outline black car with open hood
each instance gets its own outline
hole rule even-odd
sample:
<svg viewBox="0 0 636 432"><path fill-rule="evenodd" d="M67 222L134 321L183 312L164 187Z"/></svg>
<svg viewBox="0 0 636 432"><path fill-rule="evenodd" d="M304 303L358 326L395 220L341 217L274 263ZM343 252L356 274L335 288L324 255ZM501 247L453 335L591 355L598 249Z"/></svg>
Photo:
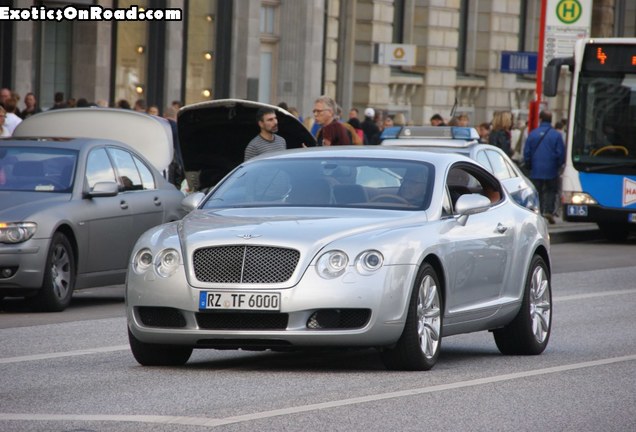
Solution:
<svg viewBox="0 0 636 432"><path fill-rule="evenodd" d="M278 120L278 134L286 140L287 149L316 146L316 140L302 123L289 112L279 107L253 101L234 99L222 99L185 106L178 112L178 133L185 171L191 190L199 190L212 186L244 160L244 151L248 144L259 132L256 116L259 108L269 107L275 110Z"/></svg>

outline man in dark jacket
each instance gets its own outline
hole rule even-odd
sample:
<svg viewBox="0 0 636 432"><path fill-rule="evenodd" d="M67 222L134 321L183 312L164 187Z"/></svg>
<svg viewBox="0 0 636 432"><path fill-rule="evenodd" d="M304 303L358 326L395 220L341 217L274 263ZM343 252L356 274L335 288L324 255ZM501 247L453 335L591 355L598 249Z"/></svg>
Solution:
<svg viewBox="0 0 636 432"><path fill-rule="evenodd" d="M529 133L524 149L524 162L532 167L530 176L540 195L540 205L542 214L551 224L555 223L554 218L558 188L560 170L565 161L565 147L562 136L559 132L552 127L552 114L548 111L540 111L540 126Z"/></svg>
<svg viewBox="0 0 636 432"><path fill-rule="evenodd" d="M380 132L379 128L374 120L375 115L375 111L372 107L367 107L364 112L365 118L361 126L368 144L376 145L379 144L379 140Z"/></svg>

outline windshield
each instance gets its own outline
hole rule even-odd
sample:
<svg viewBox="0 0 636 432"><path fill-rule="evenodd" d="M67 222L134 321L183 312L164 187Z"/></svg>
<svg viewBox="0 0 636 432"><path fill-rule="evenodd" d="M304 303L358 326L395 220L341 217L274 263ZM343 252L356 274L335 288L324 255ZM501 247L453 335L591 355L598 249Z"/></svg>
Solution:
<svg viewBox="0 0 636 432"><path fill-rule="evenodd" d="M361 158L331 158L315 157L307 158L264 159L240 166L206 199L203 208L208 209L234 207L268 207L272 206L289 207L341 207L405 209L410 210L428 208L433 187L434 167L427 163L401 160Z"/></svg>
<svg viewBox="0 0 636 432"><path fill-rule="evenodd" d="M579 78L572 146L572 161L576 169L584 171L600 171L619 174L636 174L636 75L627 73L593 72L583 72Z"/></svg>
<svg viewBox="0 0 636 432"><path fill-rule="evenodd" d="M60 192L69 192L72 188L74 174L77 157L77 152L72 150L49 148L21 147L0 147L0 191L15 191Z"/></svg>

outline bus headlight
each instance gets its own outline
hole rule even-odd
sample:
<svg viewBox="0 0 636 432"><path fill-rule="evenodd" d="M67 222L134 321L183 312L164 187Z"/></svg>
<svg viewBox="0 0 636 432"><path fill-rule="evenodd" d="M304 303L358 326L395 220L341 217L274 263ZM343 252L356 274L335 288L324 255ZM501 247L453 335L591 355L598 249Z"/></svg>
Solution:
<svg viewBox="0 0 636 432"><path fill-rule="evenodd" d="M587 204L592 205L598 203L593 197L586 193L582 192L576 192L564 191L562 197L563 195L563 203L566 204L582 205Z"/></svg>

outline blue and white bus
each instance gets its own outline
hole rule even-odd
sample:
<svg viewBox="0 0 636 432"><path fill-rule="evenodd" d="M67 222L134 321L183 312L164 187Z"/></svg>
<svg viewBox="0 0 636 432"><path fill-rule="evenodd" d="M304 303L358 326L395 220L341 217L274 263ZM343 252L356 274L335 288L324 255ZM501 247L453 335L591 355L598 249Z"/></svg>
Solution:
<svg viewBox="0 0 636 432"><path fill-rule="evenodd" d="M617 240L626 238L631 230L636 228L636 38L579 39L575 47L574 57L553 59L545 69L544 92L545 96L555 96L557 92L558 77L562 66L569 66L572 77L568 123L566 163L562 178L562 208L564 220L571 222L595 222L608 239Z"/></svg>

